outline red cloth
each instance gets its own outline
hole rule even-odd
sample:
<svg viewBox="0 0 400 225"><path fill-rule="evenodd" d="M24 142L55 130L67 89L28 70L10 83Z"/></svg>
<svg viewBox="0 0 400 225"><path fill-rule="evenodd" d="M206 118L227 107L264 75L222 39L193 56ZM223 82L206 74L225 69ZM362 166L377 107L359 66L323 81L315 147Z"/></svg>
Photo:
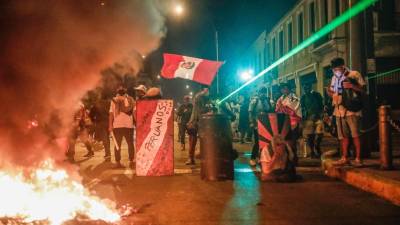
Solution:
<svg viewBox="0 0 400 225"><path fill-rule="evenodd" d="M167 79L181 78L191 80L203 84L210 86L218 70L223 63L222 62L214 61L185 56L172 54L164 54L164 64L161 72L161 76Z"/></svg>

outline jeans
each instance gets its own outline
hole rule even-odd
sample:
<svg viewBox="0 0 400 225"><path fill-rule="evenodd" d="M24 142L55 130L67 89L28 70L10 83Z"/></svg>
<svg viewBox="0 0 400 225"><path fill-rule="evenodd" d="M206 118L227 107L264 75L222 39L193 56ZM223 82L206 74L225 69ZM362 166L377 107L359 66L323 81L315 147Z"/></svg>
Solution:
<svg viewBox="0 0 400 225"><path fill-rule="evenodd" d="M108 124L104 125L105 124L96 124L95 128L94 137L97 141L101 141L104 147L105 151L105 156L109 156L111 155L110 148L110 138L108 130Z"/></svg>
<svg viewBox="0 0 400 225"><path fill-rule="evenodd" d="M259 136L258 131L257 129L253 129L254 142L251 155L251 159L253 159L253 160L259 157Z"/></svg>
<svg viewBox="0 0 400 225"><path fill-rule="evenodd" d="M113 131L117 144L119 147L119 149L116 148L118 147L114 147L115 157L116 162L120 162L121 158L121 148L122 138L125 138L126 141L128 146L128 151L129 159L131 162L134 158L134 141L133 137L134 133L134 129L132 128L114 128Z"/></svg>

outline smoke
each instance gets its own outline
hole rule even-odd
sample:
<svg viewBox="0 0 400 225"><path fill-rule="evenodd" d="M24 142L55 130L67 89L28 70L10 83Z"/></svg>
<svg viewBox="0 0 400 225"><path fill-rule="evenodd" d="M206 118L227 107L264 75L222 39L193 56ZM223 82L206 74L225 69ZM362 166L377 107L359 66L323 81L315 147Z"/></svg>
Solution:
<svg viewBox="0 0 400 225"><path fill-rule="evenodd" d="M133 54L146 55L158 47L165 32L163 17L160 12L157 0L57 0L5 0L0 7L0 156L0 165L6 162L16 165L29 166L39 162L50 157L56 160L64 158L64 152L58 148L52 147L56 138L66 136L72 116L81 97L89 90L94 88L98 84L100 77L100 71ZM139 67L140 63L132 63L132 67ZM38 127L34 122L38 121Z"/></svg>

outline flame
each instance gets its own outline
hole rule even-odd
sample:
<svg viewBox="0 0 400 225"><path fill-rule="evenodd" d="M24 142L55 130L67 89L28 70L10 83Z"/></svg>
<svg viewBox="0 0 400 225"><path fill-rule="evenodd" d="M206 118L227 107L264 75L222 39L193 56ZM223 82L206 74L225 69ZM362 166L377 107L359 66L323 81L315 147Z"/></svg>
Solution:
<svg viewBox="0 0 400 225"><path fill-rule="evenodd" d="M22 170L12 173L0 171L0 217L21 219L23 223L28 223L36 221L46 221L51 225L59 225L69 220L82 216L86 217L93 220L102 220L108 222L115 222L120 220L120 216L115 208L115 204L110 201L103 200L91 194L83 185L69 177L68 173L64 170L60 169L55 169L52 161L45 161L39 168L32 171L25 176Z"/></svg>

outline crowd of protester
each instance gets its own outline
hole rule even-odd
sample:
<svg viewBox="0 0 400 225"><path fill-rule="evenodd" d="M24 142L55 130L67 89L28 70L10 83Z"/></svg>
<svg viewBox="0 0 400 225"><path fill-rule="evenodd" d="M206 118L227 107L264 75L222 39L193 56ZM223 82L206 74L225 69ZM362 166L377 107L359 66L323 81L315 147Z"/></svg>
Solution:
<svg viewBox="0 0 400 225"><path fill-rule="evenodd" d="M189 96L185 96L185 102L178 110L178 118L185 118L180 124L180 140L184 149L184 135L186 130L189 135L190 148L188 164L194 164L194 148L196 144L199 114L216 111L227 116L231 123L233 141L244 143L249 142L253 143L249 165L254 166L260 163L271 162L275 160L273 155L263 154L259 144L259 133L257 121L259 117L271 113L286 114L290 122L291 134L289 140L282 137L273 137L270 144L277 151L281 148L287 160L296 166L299 152L305 157L320 158L322 154L321 143L325 133L329 133L340 141L341 153L341 159L334 163L338 166L351 164L355 166L362 166L361 153L360 128L361 109L360 96L363 92L364 81L361 74L346 67L343 58L336 58L331 61L331 68L333 73L330 86L325 90L328 97L324 100L322 94L313 89L312 83L301 83L301 96L296 96L295 87L287 83L281 83L279 86L280 94L272 93L265 87L258 88L254 94L242 93L237 97L218 104L207 98L208 94L208 89L200 91L192 100L193 106L188 100ZM354 145L356 154L355 160L350 163L348 150L350 142ZM280 171L262 168L265 180L271 179L269 172L273 171ZM281 163L284 171L291 170L286 163ZM215 107L207 107L207 100ZM183 116L186 111L187 115ZM210 108L218 108L213 110Z"/></svg>
<svg viewBox="0 0 400 225"><path fill-rule="evenodd" d="M68 148L66 154L68 160L75 163L75 148L78 138L85 146L87 153L83 156L88 158L94 156L94 149L98 146L104 150L104 159L111 162L111 139L114 145L114 154L116 167L120 168L124 166L121 163L121 146L123 138L128 145L128 154L129 166L132 167L134 163L134 136L136 101L146 99L157 99L161 98L161 94L160 89L155 87L147 89L145 85L140 85L134 88L134 93L128 94L127 89L121 86L115 90L114 96L103 95L98 91L90 97L90 101L85 104L81 102L74 116L72 125L68 139Z"/></svg>
<svg viewBox="0 0 400 225"><path fill-rule="evenodd" d="M340 140L341 150L341 159L334 163L338 166L347 165L362 166L360 132L361 104L360 99L365 83L359 72L353 71L346 67L343 58L336 58L331 61L332 75L330 86L325 89L328 96L324 103L322 94L313 89L311 83L303 83L301 89L301 96L296 95L294 87L287 83L281 83L279 87L280 94L273 93L264 86L252 92L244 92L233 98L223 102L216 102L218 98L210 98L208 86L203 86L200 91L193 96L184 96L176 111L176 119L179 128L178 137L181 151L186 151L186 136L188 136L188 159L185 165L195 165L195 151L198 140L198 132L200 119L203 114L209 114L218 113L226 115L230 122L233 141L253 144L249 164L254 167L261 162L263 174L262 178L266 180L271 179L271 174L275 176L283 171L287 171L289 164L293 168L297 163L299 151L304 157L320 158L322 153L320 145L325 133L329 132ZM75 153L75 143L78 138L83 142L87 150L85 157L90 157L94 155L92 142L100 142L104 150L104 159L111 161L110 140L110 133L114 144L114 155L117 166L121 167L121 145L123 137L128 145L128 159L131 165L134 161L134 148L135 102L142 99L156 99L161 98L160 89L156 88L147 89L144 85L140 85L135 88L135 97L130 96L125 88L119 87L114 97L110 98L98 97L89 108L85 108L82 103L74 118L74 124L71 130L69 140L70 146L67 153L68 158L73 162ZM285 114L290 124L290 138L274 136L267 147L282 153L274 155L269 151L262 152L259 143L259 132L258 119L270 113ZM354 145L356 154L355 160L350 163L348 151L350 142ZM278 167L264 166L270 163L279 161L278 156L285 158Z"/></svg>

